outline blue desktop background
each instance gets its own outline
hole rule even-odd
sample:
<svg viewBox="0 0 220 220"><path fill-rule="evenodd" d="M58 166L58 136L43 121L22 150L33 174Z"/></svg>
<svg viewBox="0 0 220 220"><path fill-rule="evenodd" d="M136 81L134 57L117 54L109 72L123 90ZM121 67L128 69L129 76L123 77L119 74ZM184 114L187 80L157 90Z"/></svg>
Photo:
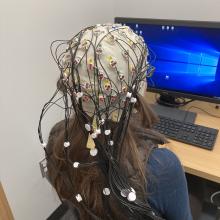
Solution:
<svg viewBox="0 0 220 220"><path fill-rule="evenodd" d="M202 96L220 98L220 29L214 28L189 27L166 25L136 24L125 23L129 26L137 33L142 35L148 47L150 54L148 58L152 65L156 67L156 70L152 77L148 79L148 86L155 88L168 90L198 95Z"/></svg>

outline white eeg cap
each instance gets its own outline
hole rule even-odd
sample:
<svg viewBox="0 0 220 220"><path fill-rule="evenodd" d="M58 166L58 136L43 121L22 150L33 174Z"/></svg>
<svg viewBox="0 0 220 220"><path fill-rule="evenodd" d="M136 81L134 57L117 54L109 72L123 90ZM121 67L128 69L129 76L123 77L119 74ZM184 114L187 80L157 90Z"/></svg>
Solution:
<svg viewBox="0 0 220 220"><path fill-rule="evenodd" d="M137 35L130 27L119 24L106 24L100 25L101 24L88 28L81 32L81 37L77 36L72 39L69 50L64 55L62 59L63 63L63 66L68 66L68 63L72 62L76 64L77 71L79 74L81 87L84 94L96 91L99 89L100 83L90 81L90 79L94 79L94 74L98 74L101 79L101 86L106 95L109 95L117 97L119 93L125 93L125 98L127 91L127 85L131 85L132 80L138 72L137 71L140 60L144 57L145 60L141 68L145 69L148 63L147 60L148 50L142 37ZM83 108L88 112L94 112L94 103L87 98L83 98ZM142 95L147 86L142 85L147 83L145 77L143 83L140 82L138 86L139 93ZM106 97L101 95L99 105L102 106L101 101ZM71 74L67 71L62 74L66 77ZM73 62L72 60L71 54L75 54L75 59ZM79 46L75 46L78 42Z"/></svg>

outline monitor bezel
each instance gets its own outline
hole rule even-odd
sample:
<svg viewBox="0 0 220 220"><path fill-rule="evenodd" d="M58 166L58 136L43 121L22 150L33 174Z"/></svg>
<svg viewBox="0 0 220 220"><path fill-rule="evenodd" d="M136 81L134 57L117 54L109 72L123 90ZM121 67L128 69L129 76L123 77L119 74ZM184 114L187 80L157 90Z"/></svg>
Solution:
<svg viewBox="0 0 220 220"><path fill-rule="evenodd" d="M204 21L188 20L184 20L164 19L144 18L121 17L115 17L115 23L130 23L147 24L168 25L184 26L193 27L213 28L217 28L220 29L220 22L214 21ZM148 87L147 90L153 92L158 93L162 95L171 95L176 97L180 97L203 101L215 103L219 104L220 103L220 99L218 98L206 96L201 96L197 94L182 92L171 90L161 89L152 87Z"/></svg>

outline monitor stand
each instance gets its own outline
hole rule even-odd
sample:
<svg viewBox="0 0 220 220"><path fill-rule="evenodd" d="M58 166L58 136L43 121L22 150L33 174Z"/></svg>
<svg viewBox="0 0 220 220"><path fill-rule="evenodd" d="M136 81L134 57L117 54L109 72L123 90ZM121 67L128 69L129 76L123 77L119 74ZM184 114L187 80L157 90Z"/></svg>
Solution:
<svg viewBox="0 0 220 220"><path fill-rule="evenodd" d="M161 116L168 117L173 119L190 123L192 123L194 124L196 118L196 114L197 113L188 111L182 110L177 108L177 106L170 104L172 105L169 105L174 107L170 107L167 105L163 103L165 102L159 102L155 104L152 104L151 106L156 113ZM174 97L170 100L175 102L175 98ZM167 101L170 99L166 99ZM167 96L166 98L168 98Z"/></svg>
<svg viewBox="0 0 220 220"><path fill-rule="evenodd" d="M157 100L157 102L158 104L170 107L178 108L181 104L182 103L178 102L176 97L171 95L165 94L160 94L160 96Z"/></svg>

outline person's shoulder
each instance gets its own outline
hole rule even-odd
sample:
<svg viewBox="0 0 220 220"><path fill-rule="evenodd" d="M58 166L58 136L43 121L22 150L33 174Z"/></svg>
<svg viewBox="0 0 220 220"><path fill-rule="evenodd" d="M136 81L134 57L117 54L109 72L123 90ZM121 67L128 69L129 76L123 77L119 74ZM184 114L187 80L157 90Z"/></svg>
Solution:
<svg viewBox="0 0 220 220"><path fill-rule="evenodd" d="M151 153L148 161L147 172L148 170L147 186L148 196L148 200L152 207L160 213L167 219L192 219L190 213L188 196L187 191L187 184L184 172L180 161L176 155L171 151L167 149L163 148L155 148Z"/></svg>
<svg viewBox="0 0 220 220"><path fill-rule="evenodd" d="M171 151L165 148L156 148L154 149L153 149L149 157L148 163L148 167L151 174L155 176L165 176L170 177L174 175L178 175L178 173L182 173L183 172L182 167L180 161L176 155Z"/></svg>
<svg viewBox="0 0 220 220"><path fill-rule="evenodd" d="M148 163L152 163L159 164L157 165L162 167L166 166L171 166L173 164L180 163L180 162L177 156L173 152L166 148L154 148L151 152Z"/></svg>

